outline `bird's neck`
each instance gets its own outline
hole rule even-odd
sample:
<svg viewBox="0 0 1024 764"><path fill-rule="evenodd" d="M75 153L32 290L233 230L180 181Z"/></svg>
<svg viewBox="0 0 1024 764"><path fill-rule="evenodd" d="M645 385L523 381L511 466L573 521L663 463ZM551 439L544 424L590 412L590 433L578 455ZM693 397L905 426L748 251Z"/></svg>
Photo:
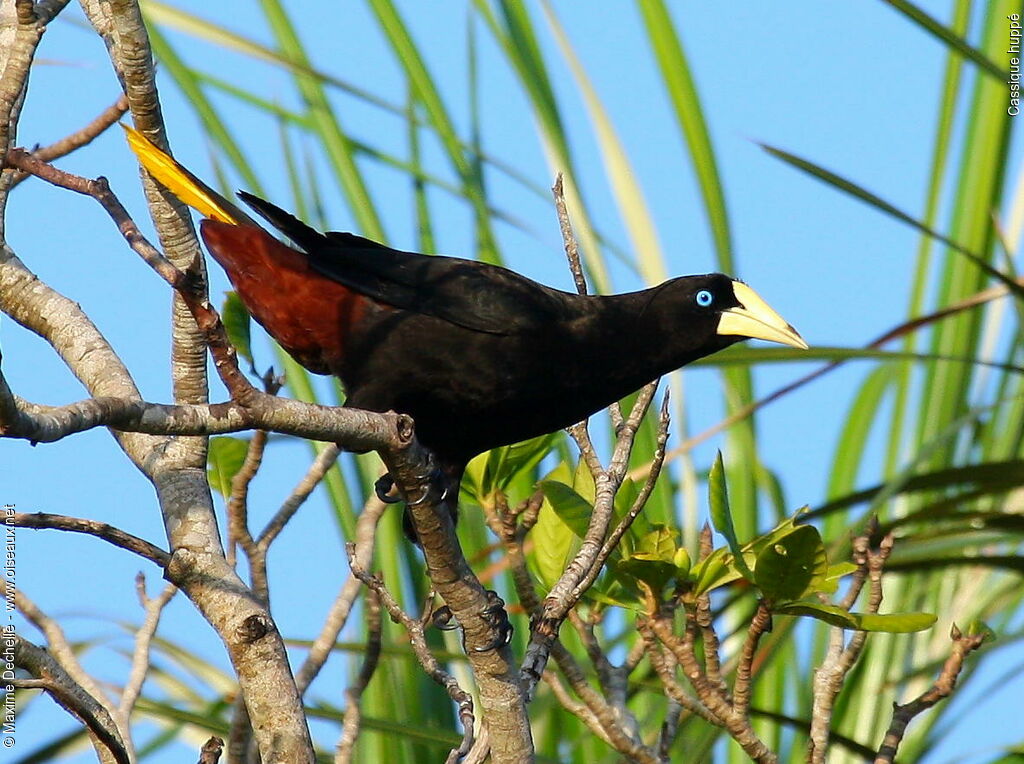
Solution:
<svg viewBox="0 0 1024 764"><path fill-rule="evenodd" d="M653 379L732 344L733 340L715 335L713 324L718 320L709 320L707 326L690 324L682 315L670 281L660 286L638 292L590 298L596 302L591 328L587 333L590 339L589 365L591 378L607 380L605 386L619 399Z"/></svg>

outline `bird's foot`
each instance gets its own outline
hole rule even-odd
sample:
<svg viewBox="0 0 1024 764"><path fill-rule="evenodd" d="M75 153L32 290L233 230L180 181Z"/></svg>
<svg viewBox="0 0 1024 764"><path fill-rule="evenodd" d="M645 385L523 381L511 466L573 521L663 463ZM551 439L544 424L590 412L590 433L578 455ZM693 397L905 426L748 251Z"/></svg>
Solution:
<svg viewBox="0 0 1024 764"><path fill-rule="evenodd" d="M450 631L460 627L449 606L443 605L434 610L431 614L430 619L433 626L438 629L444 631Z"/></svg>
<svg viewBox="0 0 1024 764"><path fill-rule="evenodd" d="M495 638L489 645L475 649L476 652L485 652L502 647L510 643L514 630L507 613L504 600L494 590L486 590L488 602L483 614L485 620L495 632Z"/></svg>
<svg viewBox="0 0 1024 764"><path fill-rule="evenodd" d="M439 468L435 468L431 473L417 477L418 481L425 483L422 494L417 498L407 502L407 507L414 507L426 503L439 503L448 498L451 488L446 474ZM386 473L377 480L374 487L377 497L383 502L389 504L401 503L403 500L390 473Z"/></svg>
<svg viewBox="0 0 1024 764"><path fill-rule="evenodd" d="M474 652L485 652L509 645L514 630L505 608L505 602L497 593L491 590L486 590L487 604L482 614L483 620L495 631L495 637L493 641L485 646L472 648ZM445 631L452 630L461 627L448 606L444 605L434 610L431 616L431 622L437 628ZM463 632L463 648L467 649L465 643L465 635Z"/></svg>
<svg viewBox="0 0 1024 764"><path fill-rule="evenodd" d="M425 483L422 494L417 498L407 502L407 507L412 508L426 503L433 504L439 504L447 499L451 490L449 481L445 473L439 467L435 467L431 472L425 475L418 476L417 481Z"/></svg>
<svg viewBox="0 0 1024 764"><path fill-rule="evenodd" d="M374 489L377 496L380 500L386 504L392 504L399 503L403 500L398 491L394 480L389 473L386 473L375 482Z"/></svg>

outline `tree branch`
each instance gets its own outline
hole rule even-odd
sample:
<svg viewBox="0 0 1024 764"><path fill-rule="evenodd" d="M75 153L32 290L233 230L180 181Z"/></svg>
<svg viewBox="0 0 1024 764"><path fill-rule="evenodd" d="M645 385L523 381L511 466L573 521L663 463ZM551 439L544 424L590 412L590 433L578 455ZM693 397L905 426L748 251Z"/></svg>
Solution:
<svg viewBox="0 0 1024 764"><path fill-rule="evenodd" d="M169 563L170 557L168 553L151 543L104 522L47 513L15 513L6 517L3 524L15 527L38 529L54 529L91 535L139 555L163 568Z"/></svg>
<svg viewBox="0 0 1024 764"><path fill-rule="evenodd" d="M120 764L132 764L120 730L106 707L96 697L81 686L49 652L16 635L14 647L14 663L38 679L34 681L14 679L15 687L43 689L60 705L81 721L89 732L101 761L111 760Z"/></svg>
<svg viewBox="0 0 1024 764"><path fill-rule="evenodd" d="M126 96L122 94L116 101L105 109L84 127L47 146L37 148L31 151L32 156L44 161L49 162L67 155L80 148L87 145L118 121L128 111L128 101ZM22 170L14 172L9 184L12 189L28 178L30 174Z"/></svg>
<svg viewBox="0 0 1024 764"><path fill-rule="evenodd" d="M304 694L325 663L347 621L356 598L362 587L362 583L355 575L349 575L330 609L320 633L311 645L305 660L295 674L296 683L300 694ZM373 495L364 506L357 522L354 549L354 555L358 566L365 570L369 569L372 561L374 542L378 525L387 506Z"/></svg>
<svg viewBox="0 0 1024 764"><path fill-rule="evenodd" d="M445 689L449 696L459 709L459 715L464 731L463 741L459 748L452 752L461 756L466 754L472 746L474 722L472 697L460 687L454 677L443 669L427 645L422 622L409 616L399 605L379 577L370 574L366 568L362 566L356 556L355 546L350 543L346 545L352 574L378 595L381 604L387 611L394 622L402 625L407 631L414 654L428 676Z"/></svg>
<svg viewBox="0 0 1024 764"><path fill-rule="evenodd" d="M342 733L337 746L335 764L348 764L352 759L356 740L359 734L361 721L360 699L376 669L381 651L382 624L379 594L372 587L368 592L366 600L367 644L363 664L355 681L345 692L346 708L343 718Z"/></svg>
<svg viewBox="0 0 1024 764"><path fill-rule="evenodd" d="M846 643L844 629L832 626L829 637L829 646L822 664L815 671L812 686L812 709L808 747L808 761L812 764L824 764L827 758L834 704L846 677L860 656L866 643L867 632L854 632ZM865 531L852 540L852 560L859 567L853 576L846 594L837 604L848 612L854 606L866 583L870 583L866 613L877 613L883 598L882 583L883 568L893 548L894 539L891 534L884 537L877 548L872 548L871 541L878 529L877 521L873 517Z"/></svg>
<svg viewBox="0 0 1024 764"><path fill-rule="evenodd" d="M140 572L135 579L140 601L144 611L144 619L135 636L135 641L129 677L125 684L117 709L123 726L128 729L131 714L140 694L150 667L150 647L164 609L177 592L177 587L172 584L167 584L156 598L148 597L145 587L145 576Z"/></svg>
<svg viewBox="0 0 1024 764"><path fill-rule="evenodd" d="M967 636L963 635L959 628L954 624L951 629L952 650L933 686L912 701L904 705L894 704L892 721L875 759L875 764L889 764L893 761L908 726L914 717L927 710L952 693L967 656L980 647L987 637L985 632Z"/></svg>

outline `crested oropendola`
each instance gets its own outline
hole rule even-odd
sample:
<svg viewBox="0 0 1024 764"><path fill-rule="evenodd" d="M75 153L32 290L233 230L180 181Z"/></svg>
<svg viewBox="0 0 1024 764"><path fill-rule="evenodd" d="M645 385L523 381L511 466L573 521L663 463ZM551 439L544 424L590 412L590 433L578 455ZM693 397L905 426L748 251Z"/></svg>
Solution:
<svg viewBox="0 0 1024 764"><path fill-rule="evenodd" d="M132 128L126 127L130 145L146 169L174 195L203 214L201 236L251 314L286 351L311 372L339 376L347 392L346 406L381 412L392 410L413 416L419 441L433 452L452 489L448 506L453 512L465 464L478 453L564 428L615 402L663 374L743 340L756 338L807 349L802 337L746 284L719 273L675 278L650 289L609 296L583 296L547 287L505 268L460 258L403 252L350 233L320 233L269 202L241 191L239 197L296 246L281 243L235 204L221 196Z"/></svg>

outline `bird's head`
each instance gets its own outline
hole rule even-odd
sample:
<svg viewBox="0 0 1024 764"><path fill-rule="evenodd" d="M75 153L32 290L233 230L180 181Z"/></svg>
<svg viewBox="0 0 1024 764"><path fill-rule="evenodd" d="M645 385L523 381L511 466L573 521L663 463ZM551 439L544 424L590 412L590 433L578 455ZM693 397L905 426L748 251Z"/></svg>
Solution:
<svg viewBox="0 0 1024 764"><path fill-rule="evenodd" d="M808 345L796 330L777 313L750 287L723 274L717 273L678 279L675 300L681 303L690 316L706 322L724 345L745 339L761 339L807 350Z"/></svg>

